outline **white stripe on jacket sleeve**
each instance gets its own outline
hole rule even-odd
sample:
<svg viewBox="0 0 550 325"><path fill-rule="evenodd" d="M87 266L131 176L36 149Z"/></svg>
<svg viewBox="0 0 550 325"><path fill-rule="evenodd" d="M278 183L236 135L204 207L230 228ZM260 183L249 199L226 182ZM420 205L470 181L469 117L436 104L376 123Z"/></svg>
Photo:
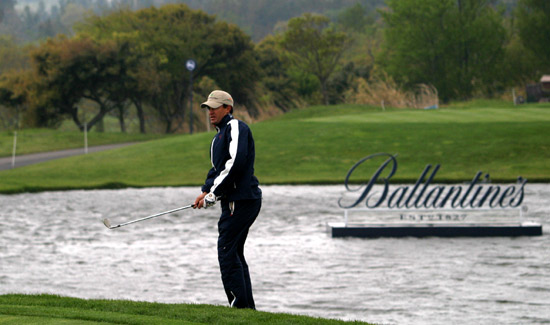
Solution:
<svg viewBox="0 0 550 325"><path fill-rule="evenodd" d="M233 119L228 123L231 128L231 141L229 145L229 150L230 158L226 161L224 170L222 170L220 174L215 178L214 183L210 191L210 192L214 192L219 185L220 185L230 172L233 166L236 159L238 145L239 135L239 129L238 120Z"/></svg>

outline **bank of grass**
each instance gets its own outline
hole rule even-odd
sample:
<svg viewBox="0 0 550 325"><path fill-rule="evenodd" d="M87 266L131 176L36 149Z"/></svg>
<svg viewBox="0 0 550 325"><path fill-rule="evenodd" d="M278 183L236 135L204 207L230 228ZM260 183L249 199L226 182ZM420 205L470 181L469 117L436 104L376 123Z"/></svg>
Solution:
<svg viewBox="0 0 550 325"><path fill-rule="evenodd" d="M295 315L247 310L239 310L221 306L190 304L168 304L113 300L88 300L50 295L29 295L11 294L9 295L0 295L0 324L141 324L280 324L343 324L348 322ZM367 324L359 322L355 324Z"/></svg>
<svg viewBox="0 0 550 325"><path fill-rule="evenodd" d="M83 148L85 142L83 133L79 131L61 131L50 129L26 129L17 131L17 147L16 154L18 155L59 150L79 148ZM116 132L107 132L103 133L95 132L88 132L88 145L93 146L129 142L137 142L144 141L166 137L165 135L155 134L124 133ZM0 131L0 157L11 156L13 151L14 131Z"/></svg>
<svg viewBox="0 0 550 325"><path fill-rule="evenodd" d="M467 105L446 107L437 110L393 109L355 105L318 106L291 112L274 119L251 125L256 143L256 173L262 184L342 184L349 168L360 159L372 153L385 152L398 155L398 169L391 182L414 182L427 164L442 164L434 182L456 182L469 181L478 170L489 173L493 182L514 182L519 175L533 182L550 182L550 104L543 104L515 106L501 102L486 101ZM148 141L120 149L64 159L0 172L0 192L8 193L60 189L198 185L202 183L209 167L209 148L213 132ZM357 182L369 178L381 161L377 160L364 165L354 173L352 180Z"/></svg>

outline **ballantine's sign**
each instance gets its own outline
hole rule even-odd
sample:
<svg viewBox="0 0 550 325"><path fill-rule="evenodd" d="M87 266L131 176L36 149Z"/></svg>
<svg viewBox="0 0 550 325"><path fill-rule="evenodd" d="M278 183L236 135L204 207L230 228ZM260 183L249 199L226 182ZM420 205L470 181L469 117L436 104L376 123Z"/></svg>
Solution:
<svg viewBox="0 0 550 325"><path fill-rule="evenodd" d="M359 165L372 158L382 156L389 157L379 167L373 175L360 195L352 204L346 205L342 203L343 197L339 201L339 206L346 209L355 207L364 201L367 208L373 209L382 207L393 209L440 209L444 208L463 209L498 208L515 208L520 206L524 197L524 187L528 180L519 176L517 184L505 186L481 184L482 171L477 172L471 182L464 187L457 185L442 185L429 187L441 165L435 165L426 181L426 177L432 168L431 164L427 165L416 182L413 186L399 186L390 192L389 181L397 170L397 161L394 155L383 153L377 153L366 157L357 162L348 172L345 182L346 189L351 192L357 192L349 187L350 177ZM383 189L381 193L370 193L377 181L382 181ZM391 170L385 178L381 176L382 172L391 164ZM486 179L490 175L486 174Z"/></svg>

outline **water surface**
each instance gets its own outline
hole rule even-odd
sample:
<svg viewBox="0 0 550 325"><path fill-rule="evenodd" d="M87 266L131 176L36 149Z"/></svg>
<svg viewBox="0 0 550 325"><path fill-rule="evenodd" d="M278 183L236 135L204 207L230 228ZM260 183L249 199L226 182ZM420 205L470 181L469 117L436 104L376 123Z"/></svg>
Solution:
<svg viewBox="0 0 550 325"><path fill-rule="evenodd" d="M425 238L345 239L331 238L325 231L327 222L342 221L342 211L336 206L344 186L263 186L264 200L261 215L251 230L245 252L249 262L257 307L261 310L389 324L433 324L452 323L501 324L550 323L550 236L507 238ZM187 210L109 231L100 221L107 216L115 224L190 204L198 193L198 188L156 188L141 189L55 192L1 196L0 239L0 293L48 293L85 298L101 298L180 303L200 303L226 305L216 257L217 222L220 207L207 210ZM550 225L550 184L527 184L525 203L529 208L526 218L542 223L547 233Z"/></svg>

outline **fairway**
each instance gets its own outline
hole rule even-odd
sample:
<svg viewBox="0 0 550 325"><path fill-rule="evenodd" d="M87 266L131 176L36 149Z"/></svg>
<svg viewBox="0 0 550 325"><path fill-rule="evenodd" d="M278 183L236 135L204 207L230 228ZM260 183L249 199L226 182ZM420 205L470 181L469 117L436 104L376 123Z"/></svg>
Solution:
<svg viewBox="0 0 550 325"><path fill-rule="evenodd" d="M391 182L414 183L427 164L442 165L434 182L469 182L478 170L489 175L492 182L515 182L518 176L526 177L531 182L550 182L550 104L525 105L516 107L498 102L499 106L447 108L435 110L391 109L382 112L379 107L355 105L317 106L290 112L267 121L251 124L256 144L256 174L262 184L342 184L347 172L355 162L368 155L380 152L398 154L399 167ZM198 186L202 183L210 167L209 150L213 132L190 135L181 135L145 142L115 150L62 159L1 172L0 192L8 193L68 189L109 188L166 186ZM370 178L380 162L373 162L355 173L354 182L362 182Z"/></svg>
<svg viewBox="0 0 550 325"><path fill-rule="evenodd" d="M35 153L78 148L83 148L85 144L84 133L79 131L63 131L43 128L41 129L26 129L17 131L16 154L21 155ZM167 135L156 134L122 133L111 133L89 132L87 140L89 146L95 146L119 143L124 143L145 141L167 137ZM14 140L14 131L4 131L0 133L0 157L12 156Z"/></svg>
<svg viewBox="0 0 550 325"><path fill-rule="evenodd" d="M369 114L351 114L331 116L305 118L301 121L308 122L339 123L487 123L510 122L550 122L550 109L546 108L513 108L509 109L495 108L465 109L452 109L444 108L436 110L412 110L412 109L397 111L398 110L374 112Z"/></svg>

